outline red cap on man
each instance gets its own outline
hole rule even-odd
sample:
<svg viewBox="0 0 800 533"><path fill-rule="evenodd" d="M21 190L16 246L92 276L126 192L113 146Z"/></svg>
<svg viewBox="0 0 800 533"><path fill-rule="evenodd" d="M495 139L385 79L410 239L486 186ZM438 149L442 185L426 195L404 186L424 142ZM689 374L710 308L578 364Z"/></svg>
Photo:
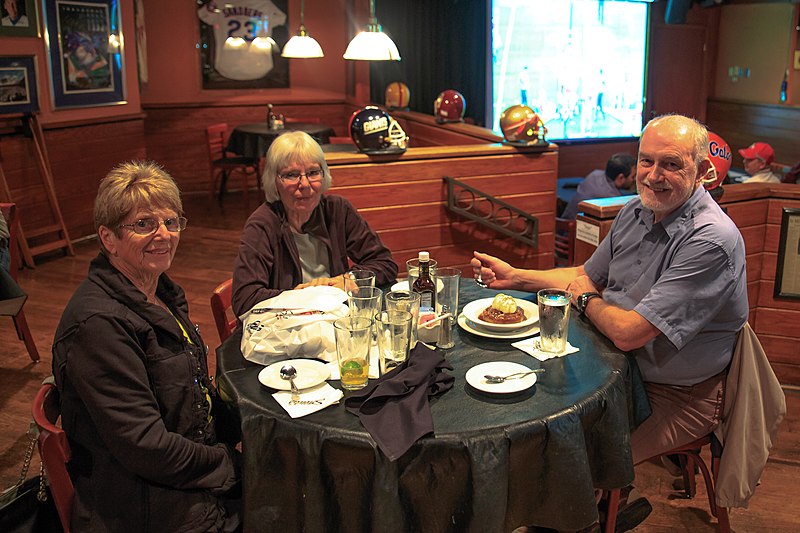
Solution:
<svg viewBox="0 0 800 533"><path fill-rule="evenodd" d="M759 159L769 165L774 161L774 150L769 144L761 142L755 142L747 148L738 150L739 154L745 159Z"/></svg>

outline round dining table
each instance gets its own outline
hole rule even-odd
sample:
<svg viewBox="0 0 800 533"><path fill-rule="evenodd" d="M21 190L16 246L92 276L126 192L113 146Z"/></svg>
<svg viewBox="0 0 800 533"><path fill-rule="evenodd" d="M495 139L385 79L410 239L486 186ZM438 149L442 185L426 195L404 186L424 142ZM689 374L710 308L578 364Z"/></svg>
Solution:
<svg viewBox="0 0 800 533"><path fill-rule="evenodd" d="M599 520L594 488L610 489L628 486L634 478L629 432L651 412L635 359L617 349L583 317L570 317L569 342L580 351L541 362L511 345L512 340L492 338L492 334L472 334L456 326L454 347L443 352L455 379L453 388L429 401L435 431L417 442L396 461L389 461L355 415L345 410L344 401L301 418L291 419L257 378L262 366L243 360L240 349L241 333L233 335L217 349L217 384L221 394L238 417L242 435L243 467L243 512L245 532L444 532L507 533L524 524L575 531ZM507 395L488 394L472 387L464 377L471 366L490 361L510 361L545 370L530 389ZM498 292L478 287L471 279L462 279L459 309L472 300L491 297ZM533 294L504 291L520 298L535 299Z"/></svg>
<svg viewBox="0 0 800 533"><path fill-rule="evenodd" d="M331 136L335 135L333 128L327 125L316 123L293 122L285 125L282 129L270 129L266 122L243 124L236 126L231 133L226 150L246 157L259 158L264 157L271 143L281 134L288 131L302 131L307 133L321 144L328 143Z"/></svg>

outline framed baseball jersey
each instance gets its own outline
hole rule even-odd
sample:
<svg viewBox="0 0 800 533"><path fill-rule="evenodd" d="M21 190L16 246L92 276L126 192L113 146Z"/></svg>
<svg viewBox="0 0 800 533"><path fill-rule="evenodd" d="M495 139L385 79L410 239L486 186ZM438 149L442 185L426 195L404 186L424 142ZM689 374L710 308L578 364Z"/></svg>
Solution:
<svg viewBox="0 0 800 533"><path fill-rule="evenodd" d="M202 64L203 89L278 88L289 86L288 61L279 54L288 37L287 0L206 0L199 3L197 12L200 23L200 56Z"/></svg>

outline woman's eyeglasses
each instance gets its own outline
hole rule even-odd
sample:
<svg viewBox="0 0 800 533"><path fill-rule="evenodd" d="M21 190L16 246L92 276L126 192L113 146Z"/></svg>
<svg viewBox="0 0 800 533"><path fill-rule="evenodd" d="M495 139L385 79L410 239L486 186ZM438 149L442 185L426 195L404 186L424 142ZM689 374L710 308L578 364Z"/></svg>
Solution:
<svg viewBox="0 0 800 533"><path fill-rule="evenodd" d="M130 224L122 224L118 227L124 227L131 228L133 232L139 235L149 235L157 231L160 225L163 224L169 232L179 232L185 230L188 220L184 217L172 217L161 220L153 218L147 218L139 219Z"/></svg>
<svg viewBox="0 0 800 533"><path fill-rule="evenodd" d="M310 182L318 182L323 179L324 171L321 169L316 169L305 172L292 171L280 174L278 176L283 182L294 185L294 184L298 184L303 176Z"/></svg>

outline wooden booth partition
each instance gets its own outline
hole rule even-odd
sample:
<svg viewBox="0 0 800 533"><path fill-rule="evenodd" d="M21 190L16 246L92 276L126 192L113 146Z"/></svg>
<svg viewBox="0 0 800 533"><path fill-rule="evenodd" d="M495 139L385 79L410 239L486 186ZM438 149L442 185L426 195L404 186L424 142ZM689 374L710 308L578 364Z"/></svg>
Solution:
<svg viewBox="0 0 800 533"><path fill-rule="evenodd" d="M800 330L796 326L800 321L800 299L774 297L782 215L784 208L800 209L800 187L792 184L744 184L724 185L724 193L719 203L736 224L744 239L746 248L748 297L750 309L749 321L759 338L781 383L785 384L800 385L800 350L796 349L800 341ZM578 227L576 231L575 264L582 264L588 259L599 241L606 236L615 217L626 201L618 199L602 199L582 202L578 209L584 213L578 216Z"/></svg>
<svg viewBox="0 0 800 533"><path fill-rule="evenodd" d="M403 275L406 260L415 257L420 250L428 250L441 266L461 267L466 277L473 277L468 264L474 250L484 251L502 258L514 264L531 268L549 268L553 266L556 175L558 154L556 145L550 145L546 151L512 147L499 144L471 145L409 148L404 154L395 156L370 156L352 153L328 153L327 158L333 179L332 192L348 198L392 251ZM522 210L538 218L538 245L534 247L505 236L491 229L447 210L447 175Z"/></svg>

